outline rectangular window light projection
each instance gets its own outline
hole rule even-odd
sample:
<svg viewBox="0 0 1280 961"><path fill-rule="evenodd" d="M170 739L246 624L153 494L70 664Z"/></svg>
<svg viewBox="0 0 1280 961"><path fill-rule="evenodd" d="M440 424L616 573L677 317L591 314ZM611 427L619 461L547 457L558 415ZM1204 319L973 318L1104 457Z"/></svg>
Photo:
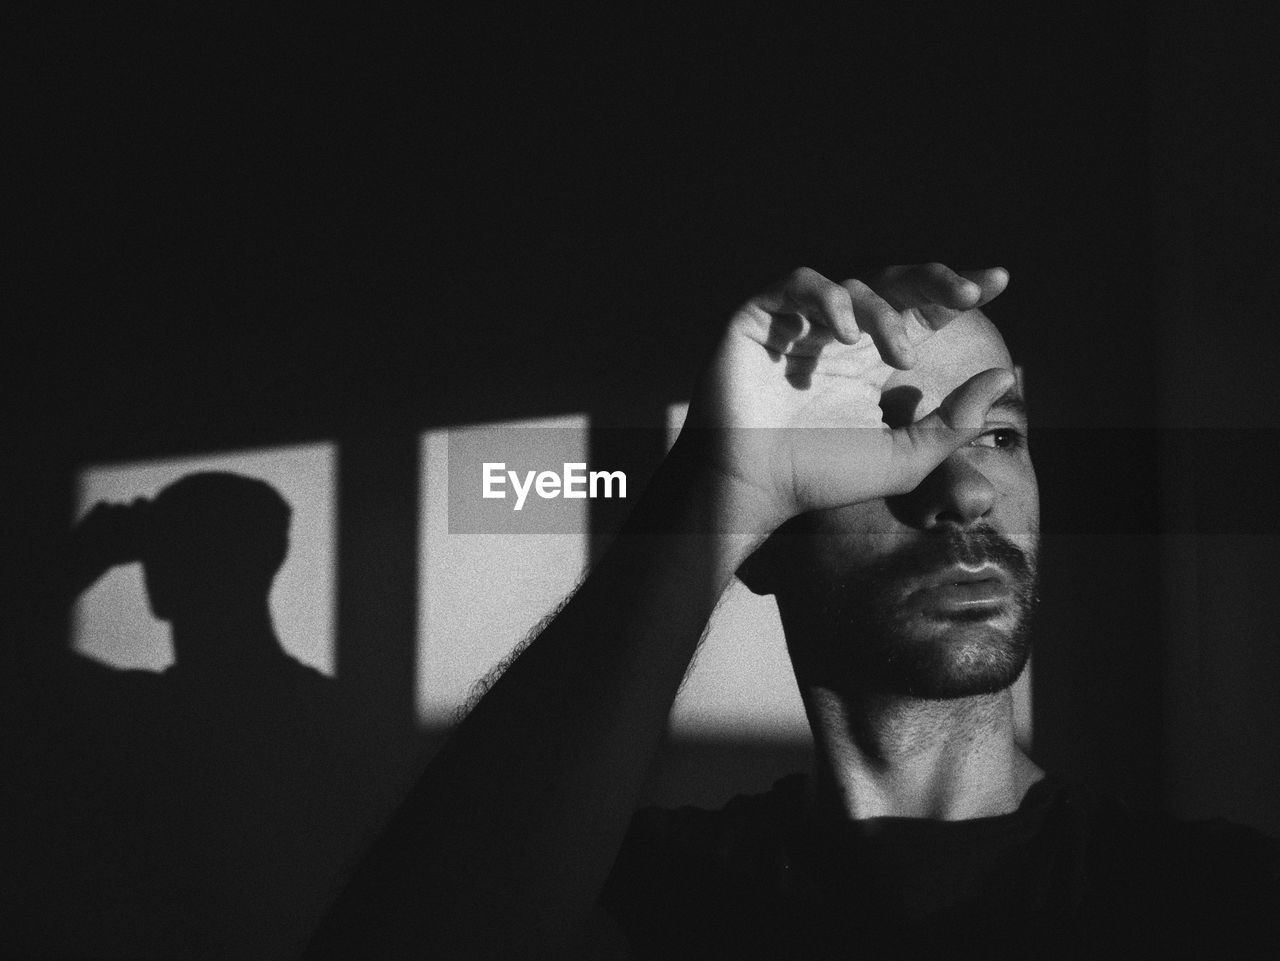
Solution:
<svg viewBox="0 0 1280 961"><path fill-rule="evenodd" d="M589 422L584 414L434 430L422 435L417 686L417 713L420 724L433 727L451 724L479 681L498 665L577 584L586 565L590 502L585 499L527 500L518 514L513 490L506 500L483 499L484 463L504 463L507 470L562 470L562 465L587 462Z"/></svg>
<svg viewBox="0 0 1280 961"><path fill-rule="evenodd" d="M804 742L811 736L785 647L780 619L773 598L756 596L735 578L719 605L674 706L670 722L671 734L678 738L732 739L742 738L754 741ZM668 448L678 435L688 410L687 402L668 405L666 421Z"/></svg>
<svg viewBox="0 0 1280 961"><path fill-rule="evenodd" d="M558 520L552 525L531 522L525 534L514 520L499 534L458 513L475 505L450 495L449 484L461 482L480 490L484 458L478 451L510 448L511 440L503 438L497 448L485 447L514 423L430 431L422 437L423 462L417 707L420 724L433 726L452 724L480 681L514 649L573 588L582 575L587 556L589 501L557 502ZM707 639L679 695L671 719L671 733L678 738L804 741L810 734L791 672L773 599L757 597L735 582L716 614ZM587 460L589 423L585 414L560 418L523 421L517 426L528 428L540 468ZM682 404L668 411L669 438L673 438L684 418ZM459 477L458 460L466 460L465 476ZM608 464L590 464L590 469L608 469Z"/></svg>
<svg viewBox="0 0 1280 961"><path fill-rule="evenodd" d="M93 465L78 472L75 520L82 519L97 502L128 503L139 497L152 498L165 487L186 476L205 471L231 472L264 481L277 491L292 509L287 555L271 589L270 610L284 649L298 660L332 676L334 657L335 541L334 445L321 443L134 463ZM164 670L174 662L168 625L151 615L140 563L113 568L76 601L72 620L72 645L78 653L119 669Z"/></svg>

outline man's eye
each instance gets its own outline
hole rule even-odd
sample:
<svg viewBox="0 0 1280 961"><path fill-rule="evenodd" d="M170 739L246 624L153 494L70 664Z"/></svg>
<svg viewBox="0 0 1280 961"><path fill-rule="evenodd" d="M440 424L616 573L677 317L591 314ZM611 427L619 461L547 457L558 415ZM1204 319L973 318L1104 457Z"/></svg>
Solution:
<svg viewBox="0 0 1280 961"><path fill-rule="evenodd" d="M1020 431L1012 428L1000 428L985 432L970 443L974 446L988 447L999 449L1017 449L1023 446L1025 440Z"/></svg>

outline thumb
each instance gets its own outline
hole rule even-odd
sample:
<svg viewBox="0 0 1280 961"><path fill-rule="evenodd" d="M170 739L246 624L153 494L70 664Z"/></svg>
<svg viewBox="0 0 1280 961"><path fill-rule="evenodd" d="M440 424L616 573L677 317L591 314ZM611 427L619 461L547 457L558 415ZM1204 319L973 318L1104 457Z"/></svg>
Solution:
<svg viewBox="0 0 1280 961"><path fill-rule="evenodd" d="M898 486L903 494L913 489L939 464L958 448L979 435L985 425L987 413L996 400L1016 384L1014 372L1006 368L991 368L973 376L954 389L934 411L912 424L894 432L899 464Z"/></svg>
<svg viewBox="0 0 1280 961"><path fill-rule="evenodd" d="M1006 368L991 368L973 376L953 390L943 401L936 410L913 425L964 433L964 438L955 445L976 437L984 426L989 409L1004 393L1015 386L1016 380L1013 371Z"/></svg>

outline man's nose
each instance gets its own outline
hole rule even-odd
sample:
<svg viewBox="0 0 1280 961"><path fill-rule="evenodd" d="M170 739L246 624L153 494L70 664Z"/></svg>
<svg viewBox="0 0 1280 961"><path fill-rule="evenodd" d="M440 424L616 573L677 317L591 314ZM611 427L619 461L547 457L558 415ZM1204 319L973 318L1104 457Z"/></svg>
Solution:
<svg viewBox="0 0 1280 961"><path fill-rule="evenodd" d="M902 521L918 528L928 530L947 525L967 527L987 516L996 504L997 490L990 480L959 451L953 454L934 469L913 492L890 499L890 508Z"/></svg>

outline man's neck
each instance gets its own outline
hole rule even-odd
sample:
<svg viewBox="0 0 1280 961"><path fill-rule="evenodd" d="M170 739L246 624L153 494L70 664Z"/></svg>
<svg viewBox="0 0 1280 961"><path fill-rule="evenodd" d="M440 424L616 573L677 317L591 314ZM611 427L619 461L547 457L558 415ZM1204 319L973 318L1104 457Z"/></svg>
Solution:
<svg viewBox="0 0 1280 961"><path fill-rule="evenodd" d="M1030 786L1044 775L1015 743L1011 695L1007 692L943 702L866 695L854 698L822 688L808 692L810 717L818 749L815 807L821 816L860 820L887 816L960 820L1010 813L1018 807Z"/></svg>

